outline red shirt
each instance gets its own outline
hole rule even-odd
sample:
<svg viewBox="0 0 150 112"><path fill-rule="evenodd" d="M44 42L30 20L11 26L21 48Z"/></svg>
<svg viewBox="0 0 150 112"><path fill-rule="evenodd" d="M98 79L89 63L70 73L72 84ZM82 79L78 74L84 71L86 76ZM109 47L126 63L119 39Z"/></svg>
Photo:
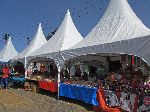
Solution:
<svg viewBox="0 0 150 112"><path fill-rule="evenodd" d="M4 67L2 70L3 72L2 78L8 78L9 76L9 68L8 67Z"/></svg>

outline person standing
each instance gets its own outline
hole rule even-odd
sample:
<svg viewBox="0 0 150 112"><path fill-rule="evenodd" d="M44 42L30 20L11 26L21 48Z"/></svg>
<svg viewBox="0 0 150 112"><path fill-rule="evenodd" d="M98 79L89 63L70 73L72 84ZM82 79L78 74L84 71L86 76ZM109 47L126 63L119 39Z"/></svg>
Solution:
<svg viewBox="0 0 150 112"><path fill-rule="evenodd" d="M9 67L6 65L5 65L2 70L3 75L2 73L1 85L4 84L4 88L7 89L8 89L8 85L9 71Z"/></svg>

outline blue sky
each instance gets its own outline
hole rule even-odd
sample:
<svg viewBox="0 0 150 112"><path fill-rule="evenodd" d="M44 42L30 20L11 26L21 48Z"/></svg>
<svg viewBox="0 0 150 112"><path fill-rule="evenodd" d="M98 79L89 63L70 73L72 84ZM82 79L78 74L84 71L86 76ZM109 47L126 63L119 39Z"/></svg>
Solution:
<svg viewBox="0 0 150 112"><path fill-rule="evenodd" d="M57 27L59 26L67 10L69 8L74 22L77 28L83 37L85 37L98 22L105 11L109 2L109 0L0 0L0 48L1 50L4 45L3 34L8 33L13 37L13 42L15 47L19 52L23 50L27 45L27 38L28 36L31 40L34 35L36 31L38 22L42 22L42 26L44 30L44 33L46 36ZM150 28L150 0L128 0L131 6L137 15L143 22L146 26Z"/></svg>

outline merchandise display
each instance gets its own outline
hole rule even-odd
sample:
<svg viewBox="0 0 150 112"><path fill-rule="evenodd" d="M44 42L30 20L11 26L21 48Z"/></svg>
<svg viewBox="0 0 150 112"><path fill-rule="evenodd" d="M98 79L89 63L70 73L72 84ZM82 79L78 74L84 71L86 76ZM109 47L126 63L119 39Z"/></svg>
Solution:
<svg viewBox="0 0 150 112"><path fill-rule="evenodd" d="M70 84L82 86L95 87L97 87L97 83L95 82L82 80L76 80L76 78L74 79L64 79L64 81L61 81L65 84Z"/></svg>

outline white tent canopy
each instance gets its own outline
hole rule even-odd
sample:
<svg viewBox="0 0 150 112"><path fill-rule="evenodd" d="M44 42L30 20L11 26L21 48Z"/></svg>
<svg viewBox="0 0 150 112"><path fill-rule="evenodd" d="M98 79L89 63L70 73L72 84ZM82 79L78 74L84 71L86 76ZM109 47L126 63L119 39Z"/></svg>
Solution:
<svg viewBox="0 0 150 112"><path fill-rule="evenodd" d="M61 66L59 62L58 63L59 57L59 52L65 50L69 49L70 48L82 40L83 38L76 28L74 24L70 15L69 9L66 14L63 21L62 22L60 26L54 35L50 38L48 42L40 48L38 49L34 52L30 54L30 59L37 57L47 57L54 60L58 67L58 70L60 74L60 65ZM58 87L59 89L60 76L60 75L59 73L58 75ZM59 95L59 90L58 91L58 97Z"/></svg>
<svg viewBox="0 0 150 112"><path fill-rule="evenodd" d="M63 61L76 57L89 54L96 54L101 53L103 54L108 53L115 54L113 53L118 54L118 53L121 54L132 54L138 56L142 58L150 65L150 58L149 60L150 55L149 51L150 41L150 36L144 36L146 37L141 37L128 40L119 41L110 43L101 44L87 47L80 48L69 50L68 50L61 52L61 55L64 57L61 57L61 62L65 62Z"/></svg>
<svg viewBox="0 0 150 112"><path fill-rule="evenodd" d="M74 57L82 55L90 54L103 53L122 53L131 54L139 56L145 60L148 64L150 64L150 60L149 58L150 54L148 48L149 50L150 42L150 31L139 19L135 14L129 5L127 1L128 0L110 0L110 3L104 15L101 19L99 23L95 26L86 38L85 38L79 43L73 47L72 48L72 49L61 52L61 60L62 64L67 60Z"/></svg>
<svg viewBox="0 0 150 112"><path fill-rule="evenodd" d="M70 15L70 14L69 10L68 10L60 26L54 35L50 38L48 42L40 48L36 50L36 51L30 54L30 55L32 58L40 56L38 57L48 57L52 59L58 58L58 56L56 56L59 51L61 51L66 50L70 48L81 41L83 38L76 28L74 24ZM54 53L55 55L52 54Z"/></svg>
<svg viewBox="0 0 150 112"><path fill-rule="evenodd" d="M131 8L127 1L128 0L110 0L109 6L108 7L105 13L102 17L98 23L86 37L85 39L75 46L72 48L78 48L90 46L113 42L118 41L131 39L140 37L150 35L150 31L142 22L136 15Z"/></svg>
<svg viewBox="0 0 150 112"><path fill-rule="evenodd" d="M36 33L33 39L27 47L20 53L15 57L14 56L13 61L23 61L24 62L26 57L28 57L28 55L39 48L47 42L42 30L41 24L40 22Z"/></svg>
<svg viewBox="0 0 150 112"><path fill-rule="evenodd" d="M110 3L105 13L101 19L98 23L87 36L81 43L77 44L74 48L78 48L90 46L107 43L124 40L136 38L149 35L150 33L150 31L142 22L136 15L131 8L128 3L127 0L110 0Z"/></svg>
<svg viewBox="0 0 150 112"><path fill-rule="evenodd" d="M8 62L9 61L17 55L18 53L14 47L13 43L12 45L11 37L10 36L6 44L2 50L0 52L0 62Z"/></svg>

